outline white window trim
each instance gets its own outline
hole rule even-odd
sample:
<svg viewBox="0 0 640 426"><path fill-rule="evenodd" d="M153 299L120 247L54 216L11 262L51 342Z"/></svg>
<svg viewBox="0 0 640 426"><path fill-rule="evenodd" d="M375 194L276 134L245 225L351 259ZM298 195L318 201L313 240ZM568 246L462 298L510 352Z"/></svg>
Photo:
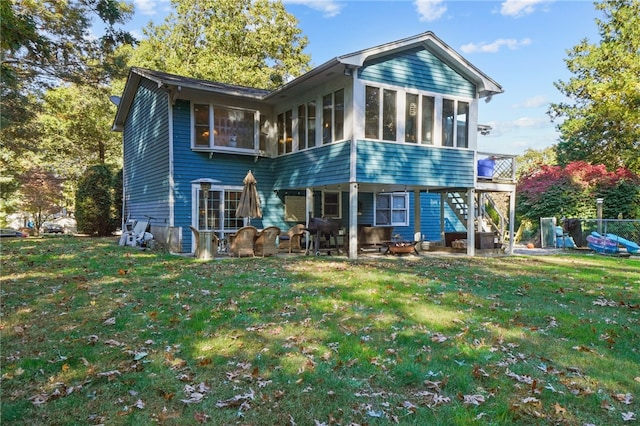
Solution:
<svg viewBox="0 0 640 426"><path fill-rule="evenodd" d="M359 97L364 101L367 86L379 89L379 117L383 116L383 96L384 90L391 90L396 92L396 116L397 126L396 141L386 140L382 139L382 118L380 118L378 125L378 134L379 138L368 138L366 139L384 142L396 142L410 144L414 143L404 142L406 103L406 94L414 94L419 96L419 102L420 120L418 120L419 138L417 145L422 145L432 147L440 147L458 149L475 149L475 143L474 134L472 131L474 120L477 121L477 99L456 96L444 95L441 93L417 90L414 88L403 88L381 83L361 80L362 91ZM431 144L425 144L422 140L422 110L423 96L428 96L434 98L434 123L433 132L434 136ZM454 126L453 134L454 146L450 147L444 147L442 137L443 101L445 99L454 101ZM457 118L458 102L466 102L469 108L468 115L468 132L467 148L457 146L457 128L455 121ZM364 132L365 108L363 103L362 112L362 123L360 124L363 138L364 138Z"/></svg>
<svg viewBox="0 0 640 426"><path fill-rule="evenodd" d="M192 216L191 225L198 230L198 214L199 216L198 207L199 197L201 189L200 187L200 183L191 183ZM222 194L220 200L221 206L225 206L225 197L227 191L240 192L243 190L243 186L212 185L210 191L218 192ZM225 216L224 207L220 211L220 223L223 228L217 229L213 229L212 231L216 232L220 238L224 238L225 234L236 231L236 229L224 229ZM192 251L195 250L195 242L192 237ZM243 223L247 224L247 218Z"/></svg>
<svg viewBox="0 0 640 426"><path fill-rule="evenodd" d="M391 193L376 193L374 200L374 226L409 226L409 193L405 192L393 192ZM377 196L386 196L390 197L390 216L391 224L378 224L377 215ZM406 208L401 210L405 212L405 222L393 222L393 214L394 210L399 212L399 209L393 209L392 197L404 196L405 200L405 204Z"/></svg>
<svg viewBox="0 0 640 426"><path fill-rule="evenodd" d="M205 102L191 101L190 104L190 142L191 150L196 151L211 152L215 151L220 152L247 153L255 154L260 152L259 140L260 136L260 114L258 110L239 108ZM215 146L214 129L214 107L232 110L242 111L249 114L253 113L254 121L253 149L246 148ZM194 131L195 127L195 104L204 105L208 105L209 109L209 146L198 146L195 144L196 136Z"/></svg>
<svg viewBox="0 0 640 426"><path fill-rule="evenodd" d="M331 191L327 190L329 191L322 191L322 207L323 217L328 218L337 219L341 219L342 217L342 193L339 191ZM338 215L336 215L328 216L325 212L325 195L328 194L335 194L337 195L338 207Z"/></svg>

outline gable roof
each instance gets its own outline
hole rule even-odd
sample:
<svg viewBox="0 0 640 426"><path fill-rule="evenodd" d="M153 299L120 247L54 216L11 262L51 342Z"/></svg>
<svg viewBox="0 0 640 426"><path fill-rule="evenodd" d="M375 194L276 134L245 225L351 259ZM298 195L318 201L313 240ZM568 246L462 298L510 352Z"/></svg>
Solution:
<svg viewBox="0 0 640 426"><path fill-rule="evenodd" d="M242 86L222 83L188 77L136 67L132 67L129 73L123 94L119 101L116 116L111 130L121 131L122 130L130 107L141 79L145 78L157 84L159 88L164 87L170 94L170 96L174 96L184 88L207 92L248 98L260 100L264 98L271 91Z"/></svg>
<svg viewBox="0 0 640 426"><path fill-rule="evenodd" d="M400 51L423 47L432 53L445 63L477 86L480 99L486 97L490 99L493 95L503 93L503 88L497 83L436 36L433 32L430 31L396 41L387 43L336 57L317 67L292 81L266 96L272 97L306 81L313 77L325 74L329 75L337 72L342 73L344 69L348 68L352 70L363 66L366 61Z"/></svg>
<svg viewBox="0 0 640 426"><path fill-rule="evenodd" d="M365 61L381 57L389 54L419 47L425 48L457 72L476 85L480 97L490 99L495 94L504 93L502 87L437 37L434 33L429 31L421 34L336 57L302 75L273 91L215 82L187 77L136 67L131 68L124 91L119 103L112 130L122 131L130 107L141 79L145 78L156 83L159 87L165 87L170 96L175 96L183 88L262 101L269 101L286 96L286 92L304 90L309 84L316 84L317 80L331 78L342 73L347 68L351 70L364 66Z"/></svg>

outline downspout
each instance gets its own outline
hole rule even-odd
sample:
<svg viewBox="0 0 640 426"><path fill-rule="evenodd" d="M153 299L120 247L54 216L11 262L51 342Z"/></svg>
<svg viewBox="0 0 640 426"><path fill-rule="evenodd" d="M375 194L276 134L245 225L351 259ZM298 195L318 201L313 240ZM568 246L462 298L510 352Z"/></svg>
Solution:
<svg viewBox="0 0 640 426"><path fill-rule="evenodd" d="M174 170L174 166L173 155L174 157L173 146L174 141L173 134L173 104L174 100L170 93L168 95L168 133L169 141L168 159L169 165L169 228L174 227L175 221L175 214L174 210L175 206L175 199L174 195L175 189Z"/></svg>

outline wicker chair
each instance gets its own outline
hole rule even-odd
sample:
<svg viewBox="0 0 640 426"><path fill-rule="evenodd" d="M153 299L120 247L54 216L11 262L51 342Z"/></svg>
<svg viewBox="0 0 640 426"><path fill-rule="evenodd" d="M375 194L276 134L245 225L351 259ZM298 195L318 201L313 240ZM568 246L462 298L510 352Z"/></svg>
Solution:
<svg viewBox="0 0 640 426"><path fill-rule="evenodd" d="M276 255L278 251L276 243L277 238L281 232L280 228L276 226L270 226L257 233L254 245L254 252L256 256L260 256L264 257L267 256Z"/></svg>
<svg viewBox="0 0 640 426"><path fill-rule="evenodd" d="M305 224L297 224L292 227L285 233L280 235L280 248L286 248L288 245L288 252L291 253L294 248L298 250L302 250L301 244L301 240L302 236L305 232Z"/></svg>
<svg viewBox="0 0 640 426"><path fill-rule="evenodd" d="M218 237L214 234L211 235L212 241L209 253L203 252L201 250L201 244L200 242L201 234L199 230L192 226L189 226L195 238L195 250L194 257L199 258L208 259L216 257L218 250L219 241Z"/></svg>
<svg viewBox="0 0 640 426"><path fill-rule="evenodd" d="M246 226L239 229L234 233L229 235L229 252L230 256L238 257L245 256L254 256L254 243L258 229L252 226Z"/></svg>

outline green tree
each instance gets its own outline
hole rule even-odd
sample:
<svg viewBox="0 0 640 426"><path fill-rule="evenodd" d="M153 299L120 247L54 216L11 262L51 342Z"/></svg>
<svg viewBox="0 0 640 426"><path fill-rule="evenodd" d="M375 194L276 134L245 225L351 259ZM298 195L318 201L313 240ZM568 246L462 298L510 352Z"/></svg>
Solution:
<svg viewBox="0 0 640 426"><path fill-rule="evenodd" d="M308 42L298 27L296 18L286 11L281 1L259 0L171 0L175 11L167 17L162 25L149 24L144 32L147 37L133 52L131 61L132 65L198 78L259 88L272 89L309 70L309 56L302 53Z"/></svg>
<svg viewBox="0 0 640 426"><path fill-rule="evenodd" d="M75 181L83 174L89 165L106 164L113 166L122 166L122 150L120 134L110 131L116 108L109 100L109 89L105 87L71 84L48 90L43 96L42 112L38 118L38 123L43 132L39 145L40 154L47 163L52 165L57 173Z"/></svg>
<svg viewBox="0 0 640 426"><path fill-rule="evenodd" d="M105 165L97 165L89 168L80 181L76 192L75 209L77 225L78 231L92 235L104 236L108 236L115 230L115 226L112 214L112 202L113 198L112 189L113 177L109 168Z"/></svg>
<svg viewBox="0 0 640 426"><path fill-rule="evenodd" d="M556 146L551 146L541 150L528 149L521 155L517 156L516 161L517 166L516 173L516 178L518 179L525 174L529 174L539 169L544 165L550 165L552 166L557 164L556 153Z"/></svg>
<svg viewBox="0 0 640 426"><path fill-rule="evenodd" d="M603 12L605 19L596 21L601 39L600 44L592 44L585 39L568 51L569 57L565 61L569 70L574 76L567 81L559 81L554 84L570 101L550 105L549 113L551 120L560 122L557 127L561 135L557 149L559 162L564 165L577 160L605 164L610 171L624 166L635 172L640 173L640 75L640 0L607 0L596 4L596 9Z"/></svg>
<svg viewBox="0 0 640 426"><path fill-rule="evenodd" d="M3 206L14 206L19 204L19 176L31 167L34 162L51 171L63 157L49 157L52 163L48 164L39 161L41 152L50 152L50 147L43 146L49 136L57 134L59 129L50 127L45 130L38 121L43 105L42 97L47 89L71 82L93 86L99 85L124 75L122 58L115 53L115 49L123 43L134 43L133 37L117 27L129 19L133 9L131 4L118 0L0 0L0 57L1 61L0 96L2 100L0 111L0 163L2 187L1 197ZM97 38L90 35L102 23L103 35ZM87 164L86 160L75 157L77 164ZM103 115L112 117L112 110L104 110ZM67 149L61 145L58 150Z"/></svg>

